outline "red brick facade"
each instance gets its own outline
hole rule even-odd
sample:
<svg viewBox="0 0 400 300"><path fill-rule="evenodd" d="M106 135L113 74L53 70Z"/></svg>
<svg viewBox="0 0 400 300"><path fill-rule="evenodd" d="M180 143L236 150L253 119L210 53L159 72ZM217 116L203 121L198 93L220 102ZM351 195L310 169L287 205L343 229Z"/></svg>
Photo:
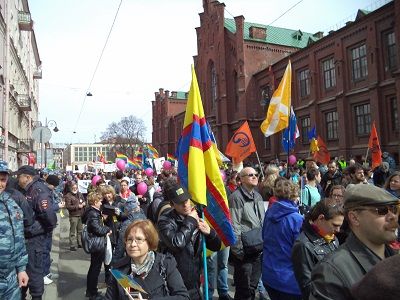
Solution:
<svg viewBox="0 0 400 300"><path fill-rule="evenodd" d="M292 62L292 102L297 116L299 129L302 135L297 141L295 150L298 156L308 156L309 145L305 132L315 124L318 133L325 141L332 156L342 155L360 157L366 153L371 122L375 120L383 151L388 151L398 159L399 148L400 66L400 54L398 44L400 40L400 2L394 1L375 11L366 15L360 12L357 20L319 40L310 39L310 45L304 49L260 42L254 39L262 39L270 33L261 27L245 25L243 16L235 17L236 32L232 33L224 22L224 4L217 1L203 0L204 12L200 14L200 27L196 29L198 38L198 54L195 58L195 65L207 119L211 125L218 141L219 147L223 152L233 133L245 120L249 121L261 160L267 160L277 157L284 157L281 144L281 134L276 134L268 139L264 138L259 127L264 118L269 98L281 79L289 57ZM174 149L182 128L184 113L169 117L168 133L171 139L166 140L167 133L156 135L154 133L163 127L159 123L167 117L155 118L153 105L153 145L167 146ZM299 40L303 33L299 32ZM253 39L245 39L246 35ZM319 33L312 36L318 37Z"/></svg>

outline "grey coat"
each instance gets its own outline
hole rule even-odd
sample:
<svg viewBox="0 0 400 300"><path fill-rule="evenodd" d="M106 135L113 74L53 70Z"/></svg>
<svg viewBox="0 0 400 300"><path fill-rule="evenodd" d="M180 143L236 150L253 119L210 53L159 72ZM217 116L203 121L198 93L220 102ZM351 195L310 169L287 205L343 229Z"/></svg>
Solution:
<svg viewBox="0 0 400 300"><path fill-rule="evenodd" d="M241 186L229 196L230 211L234 233L238 242L231 247L231 253L237 258L241 260L244 258L244 253L241 238L241 234L255 228L262 228L265 212L262 196L255 190L250 194L244 187Z"/></svg>

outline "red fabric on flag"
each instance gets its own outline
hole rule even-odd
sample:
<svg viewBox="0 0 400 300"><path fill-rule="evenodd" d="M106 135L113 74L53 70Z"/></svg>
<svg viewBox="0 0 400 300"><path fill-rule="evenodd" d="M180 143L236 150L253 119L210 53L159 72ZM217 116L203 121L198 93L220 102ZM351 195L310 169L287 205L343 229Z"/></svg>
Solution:
<svg viewBox="0 0 400 300"><path fill-rule="evenodd" d="M316 152L315 152L313 156L316 161L326 165L329 163L330 159L330 155L328 150L324 142L320 136L318 136L317 141L319 150Z"/></svg>
<svg viewBox="0 0 400 300"><path fill-rule="evenodd" d="M372 125L371 132L371 134L369 140L368 146L371 152L372 164L372 169L374 169L382 163L382 154L375 124L375 120Z"/></svg>
<svg viewBox="0 0 400 300"><path fill-rule="evenodd" d="M226 148L225 154L233 158L235 163L239 163L249 156L252 153L256 151L256 147L253 139L249 125L246 120L241 127L236 131L228 144Z"/></svg>

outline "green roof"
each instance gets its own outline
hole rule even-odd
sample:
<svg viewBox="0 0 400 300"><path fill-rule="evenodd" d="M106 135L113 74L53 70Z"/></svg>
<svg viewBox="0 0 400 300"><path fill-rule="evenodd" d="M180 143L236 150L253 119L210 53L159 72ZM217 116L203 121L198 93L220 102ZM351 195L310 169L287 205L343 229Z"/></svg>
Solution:
<svg viewBox="0 0 400 300"><path fill-rule="evenodd" d="M304 48L308 45L310 40L315 41L319 39L313 35L313 34L296 30L282 28L255 23L245 22L244 25L244 40L254 41L271 44L275 44L285 46L299 48ZM266 39L261 39L251 38L249 30L251 26L266 29ZM225 23L224 25L230 32L235 33L236 31L236 25L234 19L225 19Z"/></svg>
<svg viewBox="0 0 400 300"><path fill-rule="evenodd" d="M185 100L187 100L187 98L186 94L188 94L188 92L178 91L172 91L170 94L170 99ZM176 92L176 97L175 95Z"/></svg>

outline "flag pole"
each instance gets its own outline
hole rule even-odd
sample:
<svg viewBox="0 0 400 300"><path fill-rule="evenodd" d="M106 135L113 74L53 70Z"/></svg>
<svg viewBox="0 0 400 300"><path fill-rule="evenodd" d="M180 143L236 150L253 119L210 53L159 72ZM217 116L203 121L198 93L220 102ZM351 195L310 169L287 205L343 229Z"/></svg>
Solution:
<svg viewBox="0 0 400 300"><path fill-rule="evenodd" d="M364 162L365 165L366 163L368 158L369 148L368 146L367 150Z"/></svg>
<svg viewBox="0 0 400 300"><path fill-rule="evenodd" d="M204 295L204 299L208 300L208 276L207 263L207 259L206 255L207 253L205 235L203 234L201 234L202 240L203 267L204 277L204 283L203 287L204 287L203 293ZM203 207L204 206L200 205L199 206L201 217L204 221L205 220Z"/></svg>
<svg viewBox="0 0 400 300"><path fill-rule="evenodd" d="M257 150L255 151L258 162L258 163L260 167L262 178L263 179L264 179L264 175L263 168L261 164L259 156Z"/></svg>
<svg viewBox="0 0 400 300"><path fill-rule="evenodd" d="M288 128L288 136L287 153L287 161L286 174L286 178L289 179L290 179L289 170L289 158L290 140L291 135L290 128L290 121L291 113L290 106L292 105L289 105L288 108Z"/></svg>

